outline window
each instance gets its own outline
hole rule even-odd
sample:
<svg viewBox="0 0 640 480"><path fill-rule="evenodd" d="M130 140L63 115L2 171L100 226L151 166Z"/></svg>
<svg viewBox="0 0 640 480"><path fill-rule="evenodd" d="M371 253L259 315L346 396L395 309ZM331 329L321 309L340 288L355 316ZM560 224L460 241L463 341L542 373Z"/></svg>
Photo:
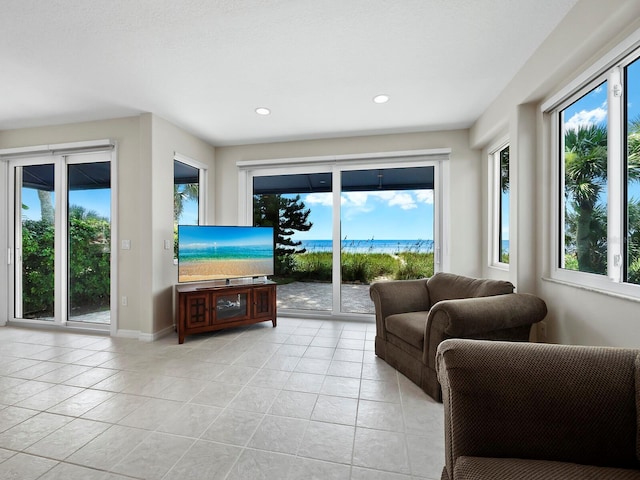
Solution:
<svg viewBox="0 0 640 480"><path fill-rule="evenodd" d="M54 145L37 156L11 156L11 152L7 152L9 172L9 209L13 214L13 220L9 224L9 251L13 270L8 287L13 302L12 321L32 323L44 322L55 325L86 326L91 323L91 328L106 330L112 328L112 281L114 260L111 254L111 242L113 234L112 201L114 197L113 177L115 154L110 145L98 140L95 150L84 152L79 148L67 154L59 154Z"/></svg>
<svg viewBox="0 0 640 480"><path fill-rule="evenodd" d="M256 225L276 226L277 237L275 278L279 281L297 280L305 283L308 293L287 300L285 287L281 290L280 308L287 309L336 311L352 314L374 314L374 307L368 295L368 283L381 278L408 279L430 277L434 272L434 166L408 166L397 168L367 168L357 167L340 169L329 167L330 171L258 176L253 177L253 218ZM339 295L335 295L331 286L333 279L340 288ZM333 299L340 296L340 305L333 305ZM334 189L339 179L340 189ZM341 219L336 226L334 218ZM339 201L333 201L337 193Z"/></svg>
<svg viewBox="0 0 640 480"><path fill-rule="evenodd" d="M600 65L599 71L606 73L593 75L576 88L576 93L559 100L553 108L546 110L552 120L557 174L558 195L557 199L558 225L556 236L557 253L551 273L557 278L608 290L638 296L640 280L640 50Z"/></svg>
<svg viewBox="0 0 640 480"><path fill-rule="evenodd" d="M443 268L441 250L443 201L438 188L448 153L439 151L389 158L352 157L320 159L297 159L295 167L288 159L281 161L240 161L240 190L241 209L246 211L245 219L257 225L274 225L278 227L276 277L281 284L278 294L279 313L302 314L311 312L334 316L373 315L374 309L368 294L368 283L381 279L426 277ZM298 290L299 286L305 287L303 292Z"/></svg>
<svg viewBox="0 0 640 480"><path fill-rule="evenodd" d="M176 154L174 161L174 183L173 194L174 198L173 202L174 208L174 255L177 259L177 225L193 225L204 224L204 187L205 183L206 169L197 162L181 155Z"/></svg>
<svg viewBox="0 0 640 480"><path fill-rule="evenodd" d="M493 192L492 203L492 212L493 226L490 241L491 248L490 257L492 265L509 265L509 259L510 195L509 164L509 144L504 144L493 151L490 155L491 188Z"/></svg>
<svg viewBox="0 0 640 480"><path fill-rule="evenodd" d="M563 217L563 247L560 262L562 268L605 275L607 274L607 175L608 171L607 148L608 139L607 130L607 80L578 98L560 111L561 166L564 186L563 191L564 200Z"/></svg>

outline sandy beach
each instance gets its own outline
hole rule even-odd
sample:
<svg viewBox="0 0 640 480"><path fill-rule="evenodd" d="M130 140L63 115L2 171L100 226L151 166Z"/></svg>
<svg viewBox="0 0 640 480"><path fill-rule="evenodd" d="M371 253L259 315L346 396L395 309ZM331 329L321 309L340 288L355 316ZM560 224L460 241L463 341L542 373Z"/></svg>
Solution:
<svg viewBox="0 0 640 480"><path fill-rule="evenodd" d="M271 275L273 268L272 262L269 260L221 260L213 262L187 262L181 263L179 267L180 282L191 282L215 279L222 279L240 277L249 277Z"/></svg>

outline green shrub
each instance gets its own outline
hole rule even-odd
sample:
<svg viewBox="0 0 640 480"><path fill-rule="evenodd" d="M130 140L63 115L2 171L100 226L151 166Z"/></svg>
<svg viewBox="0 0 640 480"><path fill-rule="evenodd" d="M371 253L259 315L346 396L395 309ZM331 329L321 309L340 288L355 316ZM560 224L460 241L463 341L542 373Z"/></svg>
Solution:
<svg viewBox="0 0 640 480"><path fill-rule="evenodd" d="M378 278L410 279L427 277L433 275L433 253L403 252L397 255L382 253L361 253L343 252L341 258L341 273L343 282L353 282L370 283ZM307 253L291 255L294 263L291 275L295 279L305 281L332 281L332 252L305 252Z"/></svg>
<svg viewBox="0 0 640 480"><path fill-rule="evenodd" d="M69 279L70 297L73 301L71 306L75 309L102 307L108 306L110 298L110 229L109 222L105 220L91 217L87 218L72 217L70 221L69 270Z"/></svg>
<svg viewBox="0 0 640 480"><path fill-rule="evenodd" d="M578 261L577 256L574 252L570 254L565 254L565 269L578 271L579 269Z"/></svg>
<svg viewBox="0 0 640 480"><path fill-rule="evenodd" d="M331 281L332 275L332 252L307 252L303 254L295 254L295 268L293 274L296 278L302 280Z"/></svg>
<svg viewBox="0 0 640 480"><path fill-rule="evenodd" d="M84 215L72 215L69 220L69 296L73 301L73 308L80 310L92 310L109 305L110 295L110 225L108 220ZM22 230L22 257L23 316L27 318L35 316L54 316L54 237L55 227L46 221L24 220Z"/></svg>
<svg viewBox="0 0 640 480"><path fill-rule="evenodd" d="M341 262L342 281L347 282L357 282L368 283L370 278L369 259L370 255L362 253L342 253Z"/></svg>
<svg viewBox="0 0 640 480"><path fill-rule="evenodd" d="M54 310L54 226L44 221L24 220L22 231L22 265L23 315L26 319L35 314L43 314L47 316L54 316Z"/></svg>
<svg viewBox="0 0 640 480"><path fill-rule="evenodd" d="M432 276L434 272L434 257L432 253L403 252L399 254L401 261L398 268L394 274L394 278L400 280L423 278Z"/></svg>

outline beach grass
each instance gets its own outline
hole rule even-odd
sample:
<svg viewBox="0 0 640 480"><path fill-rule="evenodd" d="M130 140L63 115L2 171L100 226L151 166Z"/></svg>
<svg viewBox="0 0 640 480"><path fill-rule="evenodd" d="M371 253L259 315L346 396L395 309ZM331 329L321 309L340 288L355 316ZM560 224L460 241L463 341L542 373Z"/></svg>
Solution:
<svg viewBox="0 0 640 480"><path fill-rule="evenodd" d="M425 253L407 251L396 254L378 253L357 253L343 252L341 256L341 270L343 282L369 283L378 279L400 279L423 278L433 275L433 252ZM303 281L331 281L332 273L332 252L328 251L321 252L309 252L291 255L291 261L287 263L291 271L285 272L287 277Z"/></svg>

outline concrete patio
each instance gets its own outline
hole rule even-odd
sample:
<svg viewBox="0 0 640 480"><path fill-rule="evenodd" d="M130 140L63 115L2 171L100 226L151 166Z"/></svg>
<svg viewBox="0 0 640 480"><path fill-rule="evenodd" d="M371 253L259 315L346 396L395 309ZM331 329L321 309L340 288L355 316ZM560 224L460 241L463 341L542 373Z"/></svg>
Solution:
<svg viewBox="0 0 640 480"><path fill-rule="evenodd" d="M278 309L331 311L332 305L332 284L316 282L295 282L277 286L277 305ZM343 312L374 314L374 306L369 296L369 284L343 284L341 287Z"/></svg>

